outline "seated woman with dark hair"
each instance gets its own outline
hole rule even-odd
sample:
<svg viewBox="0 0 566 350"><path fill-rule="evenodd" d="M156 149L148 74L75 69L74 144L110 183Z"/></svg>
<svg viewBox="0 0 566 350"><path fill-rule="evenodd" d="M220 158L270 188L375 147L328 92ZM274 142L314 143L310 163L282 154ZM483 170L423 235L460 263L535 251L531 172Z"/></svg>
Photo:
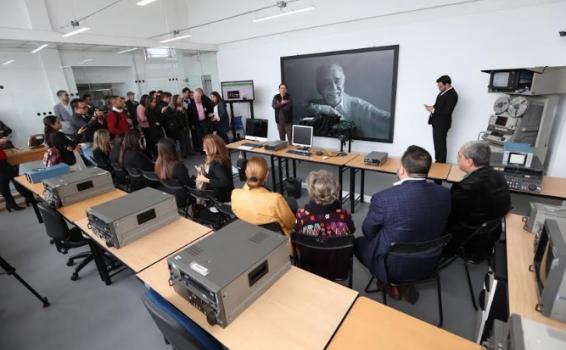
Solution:
<svg viewBox="0 0 566 350"><path fill-rule="evenodd" d="M198 173L196 181L198 186L202 185L205 189L214 191L217 200L221 202L229 202L232 192L234 188L231 163L228 150L223 140L218 135L208 135L204 138L203 145L204 151L206 155L206 160L202 171Z"/></svg>
<svg viewBox="0 0 566 350"><path fill-rule="evenodd" d="M169 138L163 138L158 143L157 147L158 157L155 164L155 172L158 178L162 181L173 180L183 186L195 187L195 181L190 178L188 171L184 164L179 159L176 149L175 141Z"/></svg>
<svg viewBox="0 0 566 350"><path fill-rule="evenodd" d="M136 130L129 130L125 135L121 145L118 163L121 168L128 169L132 169L134 168L146 171L154 171L154 164L142 151L140 145L140 133Z"/></svg>
<svg viewBox="0 0 566 350"><path fill-rule="evenodd" d="M271 223L278 223L285 234L290 236L295 222L295 217L284 197L279 193L270 191L264 187L268 172L267 162L262 157L252 157L247 163L245 172L247 180L243 188L239 189L235 189L232 193L232 200L231 205L233 211L239 219L257 225L261 225Z"/></svg>
<svg viewBox="0 0 566 350"><path fill-rule="evenodd" d="M71 140L60 131L62 127L60 119L56 116L50 115L43 118L45 141L49 148L57 148L62 162L72 166L77 162L73 152L80 141L86 128L84 126L78 130L77 135L74 140Z"/></svg>
<svg viewBox="0 0 566 350"><path fill-rule="evenodd" d="M311 171L306 179L310 200L304 209L299 209L296 214L296 221L294 231L301 234L312 236L342 236L354 233L355 227L350 213L346 210L342 209L341 204L339 199L340 187L331 173L325 170Z"/></svg>

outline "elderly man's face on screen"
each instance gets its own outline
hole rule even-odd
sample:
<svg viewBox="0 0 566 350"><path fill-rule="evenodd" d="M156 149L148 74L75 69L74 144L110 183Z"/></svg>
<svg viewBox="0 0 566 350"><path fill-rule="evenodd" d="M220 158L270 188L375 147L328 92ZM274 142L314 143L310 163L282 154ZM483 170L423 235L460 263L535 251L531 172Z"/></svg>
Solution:
<svg viewBox="0 0 566 350"><path fill-rule="evenodd" d="M345 83L345 76L342 67L336 64L321 65L317 70L317 89L320 94L327 104L334 107L341 102Z"/></svg>

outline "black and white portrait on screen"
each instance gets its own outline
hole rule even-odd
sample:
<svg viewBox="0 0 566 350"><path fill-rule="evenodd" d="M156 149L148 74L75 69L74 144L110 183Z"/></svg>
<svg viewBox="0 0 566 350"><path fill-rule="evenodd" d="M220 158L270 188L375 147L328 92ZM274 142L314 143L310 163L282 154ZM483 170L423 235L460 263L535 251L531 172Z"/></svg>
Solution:
<svg viewBox="0 0 566 350"><path fill-rule="evenodd" d="M314 118L319 121L315 125L315 136L331 136L331 128L334 124L347 122L355 127L353 138L372 141L393 142L395 96L397 73L398 45L389 47L371 48L283 57L281 59L282 80L287 84L289 92L294 96L293 112L295 124L306 124Z"/></svg>

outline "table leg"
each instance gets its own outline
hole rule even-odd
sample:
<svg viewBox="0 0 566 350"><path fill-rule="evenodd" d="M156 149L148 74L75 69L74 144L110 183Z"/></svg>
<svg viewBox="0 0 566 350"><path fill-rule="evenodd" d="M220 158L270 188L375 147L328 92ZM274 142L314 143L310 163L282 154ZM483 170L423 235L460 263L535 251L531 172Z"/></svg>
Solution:
<svg viewBox="0 0 566 350"><path fill-rule="evenodd" d="M102 281L104 281L102 270L102 269L104 266L105 265L101 265L101 263L98 257L96 250L96 243L91 239L88 240L89 247L93 256L93 259L95 263L97 270Z"/></svg>
<svg viewBox="0 0 566 350"><path fill-rule="evenodd" d="M365 179L365 170L363 169L361 169L361 175L360 192L360 203L364 203L364 197Z"/></svg>
<svg viewBox="0 0 566 350"><path fill-rule="evenodd" d="M106 267L106 264L104 259L104 255L102 249L97 243L93 242L92 249L93 247L93 253L94 259L98 259L99 264L100 268L101 279L104 281L106 285L111 285L111 281L110 276Z"/></svg>
<svg viewBox="0 0 566 350"><path fill-rule="evenodd" d="M270 155L271 168L272 186L273 186L272 190L274 193L277 189L276 177L275 168L275 157L272 155Z"/></svg>
<svg viewBox="0 0 566 350"><path fill-rule="evenodd" d="M282 165L281 157L278 157L278 166L279 184L279 191L282 195L283 193L283 182Z"/></svg>
<svg viewBox="0 0 566 350"><path fill-rule="evenodd" d="M37 201L34 197L33 200L31 202L32 207L34 211L39 223L42 224L43 222L42 216L41 215L37 206Z"/></svg>
<svg viewBox="0 0 566 350"><path fill-rule="evenodd" d="M343 180L343 167L341 166L338 168L339 172L339 180L340 190L341 188L339 195L339 201L341 205L342 203L342 198Z"/></svg>
<svg viewBox="0 0 566 350"><path fill-rule="evenodd" d="M294 159L292 159L293 171L293 176L296 180L297 176L296 165L296 160Z"/></svg>
<svg viewBox="0 0 566 350"><path fill-rule="evenodd" d="M355 211L355 203L356 199L355 192L355 181L356 175L355 170L354 168L350 168L350 199L351 213L353 214Z"/></svg>
<svg viewBox="0 0 566 350"><path fill-rule="evenodd" d="M286 179L290 178L289 177L289 165L288 158L285 158L285 167Z"/></svg>

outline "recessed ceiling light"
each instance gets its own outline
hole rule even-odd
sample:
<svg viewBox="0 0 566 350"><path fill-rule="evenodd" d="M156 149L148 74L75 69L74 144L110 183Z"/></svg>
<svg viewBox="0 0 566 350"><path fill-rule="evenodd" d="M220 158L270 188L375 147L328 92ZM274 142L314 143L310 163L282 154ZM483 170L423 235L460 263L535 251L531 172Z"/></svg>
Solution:
<svg viewBox="0 0 566 350"><path fill-rule="evenodd" d="M35 49L30 52L33 54L34 54L40 51L48 46L48 44L44 44Z"/></svg>
<svg viewBox="0 0 566 350"><path fill-rule="evenodd" d="M6 66L16 61L13 59L11 59L2 63L3 66Z"/></svg>
<svg viewBox="0 0 566 350"><path fill-rule="evenodd" d="M192 35L188 34L187 35L177 36L171 38L165 39L160 41L160 43L166 43L170 42L184 39L192 37Z"/></svg>
<svg viewBox="0 0 566 350"><path fill-rule="evenodd" d="M117 54L121 54L137 50L139 48L132 48L123 50L117 52Z"/></svg>
<svg viewBox="0 0 566 350"><path fill-rule="evenodd" d="M80 27L82 28L78 28L70 32L63 34L62 37L68 37L79 34L80 33L90 30L90 28L88 27Z"/></svg>
<svg viewBox="0 0 566 350"><path fill-rule="evenodd" d="M145 6L152 3L158 1L156 0L141 0L137 2L136 5L141 6Z"/></svg>
<svg viewBox="0 0 566 350"><path fill-rule="evenodd" d="M253 22L256 23L274 19L279 18L285 16L302 13L310 11L315 9L315 7L311 6L303 8L300 9L283 12L276 14L259 18L253 19Z"/></svg>

